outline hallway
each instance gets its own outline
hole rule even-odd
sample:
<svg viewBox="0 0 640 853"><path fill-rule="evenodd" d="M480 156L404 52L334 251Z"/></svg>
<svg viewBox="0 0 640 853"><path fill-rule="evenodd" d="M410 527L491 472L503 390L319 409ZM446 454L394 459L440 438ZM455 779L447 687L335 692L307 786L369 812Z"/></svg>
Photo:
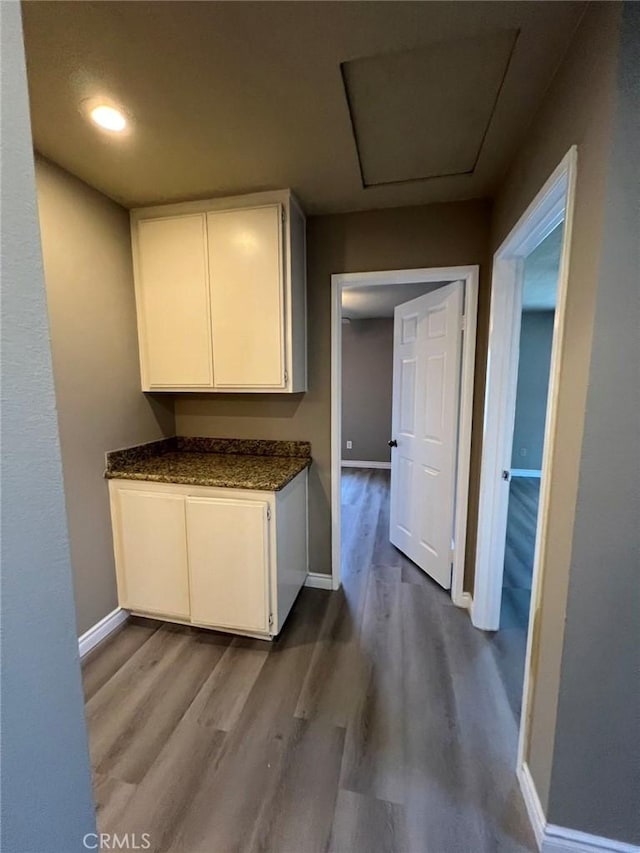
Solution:
<svg viewBox="0 0 640 853"><path fill-rule="evenodd" d="M496 664L491 638L472 628L466 613L453 606L449 597L388 543L389 479L387 471L350 469L343 472L343 589L335 593L304 588L279 641L269 644L135 618L84 664L86 704L100 831L150 833L152 850L176 853L249 853L313 853L320 850L347 853L478 853L533 851L535 846L515 777L517 729Z"/></svg>

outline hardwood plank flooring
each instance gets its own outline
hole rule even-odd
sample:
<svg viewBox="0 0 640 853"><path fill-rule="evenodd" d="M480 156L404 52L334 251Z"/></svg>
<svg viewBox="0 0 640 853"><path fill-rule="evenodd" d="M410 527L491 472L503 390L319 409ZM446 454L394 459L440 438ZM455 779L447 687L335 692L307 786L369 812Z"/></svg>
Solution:
<svg viewBox="0 0 640 853"><path fill-rule="evenodd" d="M162 623L155 621L131 617L126 624L126 629L121 628L110 638L109 642L101 645L90 653L85 659L83 665L83 682L85 701L89 701L92 697L129 659L153 634Z"/></svg>
<svg viewBox="0 0 640 853"><path fill-rule="evenodd" d="M528 619L528 608L531 591L540 485L540 479L514 477L510 484L503 583L503 601L501 617L501 627L519 627L526 630ZM522 592L520 596L514 596L512 592Z"/></svg>
<svg viewBox="0 0 640 853"><path fill-rule="evenodd" d="M367 797L342 789L338 794L334 816L332 835L327 849L333 853L354 853L362 851L371 851L371 853L395 853L411 849L407 833L404 807Z"/></svg>
<svg viewBox="0 0 640 853"><path fill-rule="evenodd" d="M536 531L540 486L540 479L514 477L510 483L500 625L500 630L494 635L493 644L496 659L512 710L516 718L520 719L529 613L531 594Z"/></svg>
<svg viewBox="0 0 640 853"><path fill-rule="evenodd" d="M143 620L133 620L93 654L83 667L99 829L103 832L149 832L152 853L504 853L536 849L514 774L517 732L497 663L495 640L473 629L466 613L453 606L448 596L388 542L389 476L387 471L349 469L342 474L346 524L343 539L344 586L338 593L304 588L280 637L272 644Z"/></svg>
<svg viewBox="0 0 640 853"><path fill-rule="evenodd" d="M403 804L404 761L403 728L403 690L402 677L403 657L400 609L400 584L383 583L371 577L369 584L360 637L360 647L365 660L366 675L355 711L348 722L341 781L341 788L397 804Z"/></svg>

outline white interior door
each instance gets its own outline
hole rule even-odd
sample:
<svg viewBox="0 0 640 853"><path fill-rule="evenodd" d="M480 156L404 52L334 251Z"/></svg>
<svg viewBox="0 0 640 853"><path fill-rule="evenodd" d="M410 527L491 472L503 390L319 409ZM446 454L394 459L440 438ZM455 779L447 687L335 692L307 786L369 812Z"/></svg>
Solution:
<svg viewBox="0 0 640 853"><path fill-rule="evenodd" d="M392 426L394 440L397 444L392 451L390 538L392 543L442 586L448 589L451 584L460 375L462 320L464 285L460 280L395 308Z"/></svg>

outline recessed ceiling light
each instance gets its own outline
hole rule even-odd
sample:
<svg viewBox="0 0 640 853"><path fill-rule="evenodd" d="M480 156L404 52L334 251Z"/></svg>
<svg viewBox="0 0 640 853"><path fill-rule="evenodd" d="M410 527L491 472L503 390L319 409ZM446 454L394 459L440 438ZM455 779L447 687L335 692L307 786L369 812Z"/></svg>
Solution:
<svg viewBox="0 0 640 853"><path fill-rule="evenodd" d="M114 132L122 132L125 128L127 123L124 114L117 109L111 106L105 104L101 104L94 107L89 113L92 120L103 129Z"/></svg>

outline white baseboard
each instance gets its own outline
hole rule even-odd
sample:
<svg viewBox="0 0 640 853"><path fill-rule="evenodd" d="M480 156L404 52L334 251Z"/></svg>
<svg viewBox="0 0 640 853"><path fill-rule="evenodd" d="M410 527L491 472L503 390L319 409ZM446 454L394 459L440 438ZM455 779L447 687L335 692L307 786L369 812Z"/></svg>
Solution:
<svg viewBox="0 0 640 853"><path fill-rule="evenodd" d="M543 853L640 853L640 847L634 845L547 823L528 765L524 763L518 770L517 774L522 794L539 850Z"/></svg>
<svg viewBox="0 0 640 853"><path fill-rule="evenodd" d="M541 849L544 838L546 823L546 818L543 811L538 794L527 763L525 762L517 769L517 775L525 805L536 840L539 849Z"/></svg>
<svg viewBox="0 0 640 853"><path fill-rule="evenodd" d="M541 478L542 474L542 470L530 469L521 469L512 468L510 471L511 477L530 478Z"/></svg>
<svg viewBox="0 0 640 853"><path fill-rule="evenodd" d="M85 656L99 643L119 627L122 623L126 621L129 615L128 611L121 608L117 607L79 637L78 641L80 658Z"/></svg>
<svg viewBox="0 0 640 853"><path fill-rule="evenodd" d="M639 846L602 837L555 825L547 824L542 845L542 853L640 853Z"/></svg>
<svg viewBox="0 0 640 853"><path fill-rule="evenodd" d="M350 460L343 460L341 463L341 467L361 468L370 468L391 470L391 462L368 461Z"/></svg>
<svg viewBox="0 0 640 853"><path fill-rule="evenodd" d="M324 574L313 572L309 572L306 579L305 584L306 587L331 590L333 589L333 580L331 575Z"/></svg>
<svg viewBox="0 0 640 853"><path fill-rule="evenodd" d="M462 592L459 597L454 597L452 594L452 600L455 606L469 610L471 609L473 598L472 600L472 595L468 592Z"/></svg>

